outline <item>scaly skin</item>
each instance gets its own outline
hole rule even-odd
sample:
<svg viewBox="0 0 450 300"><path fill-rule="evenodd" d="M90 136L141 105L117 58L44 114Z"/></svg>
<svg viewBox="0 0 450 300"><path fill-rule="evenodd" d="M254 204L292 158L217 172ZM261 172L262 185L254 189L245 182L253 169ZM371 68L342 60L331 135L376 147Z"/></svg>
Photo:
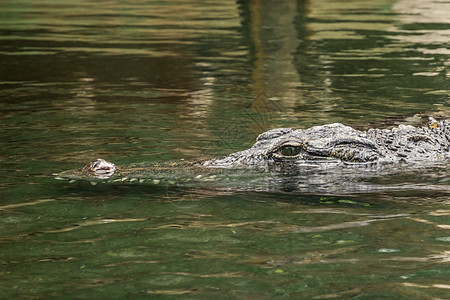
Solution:
<svg viewBox="0 0 450 300"><path fill-rule="evenodd" d="M390 130L386 129L371 129L366 132L357 130L339 123L313 127L305 130L294 130L290 128L282 128L270 130L258 136L257 141L250 149L235 153L221 159L215 159L201 163L205 167L213 167L232 168L280 162L289 163L296 163L316 161L340 162L350 164L385 163L398 163L403 162L418 163L431 160L436 161L444 161L450 159L450 121L437 122L433 119L428 127L419 128L401 125Z"/></svg>
<svg viewBox="0 0 450 300"><path fill-rule="evenodd" d="M391 129L371 129L367 131L360 131L339 123L312 127L306 130L286 128L281 128L270 130L259 135L254 145L249 149L228 155L224 158L200 161L188 162L147 163L117 166L100 158L93 161L80 170L73 170L60 173L59 177L65 179L87 179L85 180L132 177L137 178L158 178L180 174L192 176L213 176L223 170L249 169L263 171L280 171L285 173L296 168L308 167L312 165L323 166L324 168L340 166L365 167L372 164L382 168L387 165L408 164L446 163L450 162L450 120L438 122L430 117L430 124L426 127L401 126Z"/></svg>

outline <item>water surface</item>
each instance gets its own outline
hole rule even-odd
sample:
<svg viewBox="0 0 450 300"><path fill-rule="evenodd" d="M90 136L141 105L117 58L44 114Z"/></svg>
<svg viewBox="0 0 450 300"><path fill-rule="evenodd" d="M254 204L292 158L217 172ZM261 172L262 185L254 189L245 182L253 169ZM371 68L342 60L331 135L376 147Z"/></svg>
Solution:
<svg viewBox="0 0 450 300"><path fill-rule="evenodd" d="M444 1L375 0L369 1L183 1L54 1L5 0L0 3L0 264L0 294L5 298L116 298L265 299L278 298L311 299L353 298L358 299L445 299L450 297L449 268L450 231L448 167L376 178L373 184L381 188L355 193L310 189L292 192L185 187L178 185L90 185L62 183L53 179L52 173L79 167L97 156L119 163L215 157L250 147L258 133L277 127L305 127L338 121L359 128L395 126L401 124L423 125L426 117L448 118L450 101L449 4Z"/></svg>

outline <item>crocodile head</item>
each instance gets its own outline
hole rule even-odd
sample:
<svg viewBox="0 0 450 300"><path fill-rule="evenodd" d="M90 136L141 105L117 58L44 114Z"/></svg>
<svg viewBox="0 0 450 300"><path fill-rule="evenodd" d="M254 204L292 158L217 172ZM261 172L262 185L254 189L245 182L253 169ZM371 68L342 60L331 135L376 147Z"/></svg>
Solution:
<svg viewBox="0 0 450 300"><path fill-rule="evenodd" d="M380 154L376 144L368 138L366 133L338 123L326 125L313 127L305 130L294 130L290 128L280 128L271 130L259 135L254 145L249 149L239 152L231 154L225 158L210 160L203 163L204 167L217 167L222 168L259 165L263 162L295 165L295 164L326 163L343 163L356 164L376 162L379 158Z"/></svg>
<svg viewBox="0 0 450 300"><path fill-rule="evenodd" d="M207 175L216 176L214 172L238 169L246 171L250 169L277 171L284 173L295 173L299 170L303 172L317 167L329 170L334 169L327 167L347 165L362 166L405 162L422 166L430 162L436 164L450 161L450 121L434 122L432 126L419 128L401 125L392 129L371 129L367 131L360 131L339 123L317 126L306 129L279 128L267 131L258 136L255 144L249 149L231 154L223 158L190 162L184 161L160 163L154 162L118 166L101 159L94 160L83 168L79 170L70 170L59 174L60 178L77 179L109 179L113 177L117 180L129 178L156 178L156 182L163 178L170 178L184 174L189 178ZM340 173L344 168L338 168Z"/></svg>

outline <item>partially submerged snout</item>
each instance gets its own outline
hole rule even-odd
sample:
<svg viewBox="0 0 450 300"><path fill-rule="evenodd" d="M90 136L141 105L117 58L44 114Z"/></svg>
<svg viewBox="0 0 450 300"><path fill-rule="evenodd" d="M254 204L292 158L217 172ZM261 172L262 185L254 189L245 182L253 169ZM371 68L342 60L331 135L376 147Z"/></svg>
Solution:
<svg viewBox="0 0 450 300"><path fill-rule="evenodd" d="M158 178L167 178L183 174L194 178L217 171L254 170L266 172L270 172L274 169L287 170L301 169L304 165L317 165L324 168L330 165L344 166L350 164L354 166L383 165L394 163L420 162L422 165L428 161L441 161L448 162L450 158L450 121L441 121L429 127L416 128L411 126L401 126L391 129L373 129L366 131L360 131L339 123L317 126L302 130L296 130L289 128L281 128L270 130L258 136L255 144L249 149L231 154L223 158L190 162L183 161L162 163L154 162L117 166L103 159L96 159L80 169L62 172L58 176L65 179L83 179L94 181L101 179L120 180L120 178Z"/></svg>
<svg viewBox="0 0 450 300"><path fill-rule="evenodd" d="M65 171L58 174L57 179L71 179L75 180L82 179L105 179L109 178L115 174L117 168L114 164L103 159L97 159L92 161L86 165L81 169L71 170Z"/></svg>

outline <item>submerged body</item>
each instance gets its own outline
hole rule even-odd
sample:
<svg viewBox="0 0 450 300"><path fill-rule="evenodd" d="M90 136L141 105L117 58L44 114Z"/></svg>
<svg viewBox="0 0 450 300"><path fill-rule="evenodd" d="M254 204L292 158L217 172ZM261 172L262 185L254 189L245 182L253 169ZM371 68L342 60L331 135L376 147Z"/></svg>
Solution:
<svg viewBox="0 0 450 300"><path fill-rule="evenodd" d="M215 178L223 174L230 174L234 172L265 174L305 174L320 181L334 179L333 181L345 180L349 177L358 177L355 168L366 173L408 165L416 166L447 165L450 160L450 120L438 122L432 119L428 127L401 126L391 129L371 129L367 131L360 131L339 123L313 127L304 130L300 129L282 128L270 130L259 135L254 145L249 149L231 154L223 158L189 162L184 161L160 163L145 163L117 166L103 159L94 160L82 169L66 171L59 174L59 178L78 180L136 181L141 182L148 180L155 182L165 178L175 179L182 177L190 180L198 178ZM314 174L315 169L320 176Z"/></svg>

